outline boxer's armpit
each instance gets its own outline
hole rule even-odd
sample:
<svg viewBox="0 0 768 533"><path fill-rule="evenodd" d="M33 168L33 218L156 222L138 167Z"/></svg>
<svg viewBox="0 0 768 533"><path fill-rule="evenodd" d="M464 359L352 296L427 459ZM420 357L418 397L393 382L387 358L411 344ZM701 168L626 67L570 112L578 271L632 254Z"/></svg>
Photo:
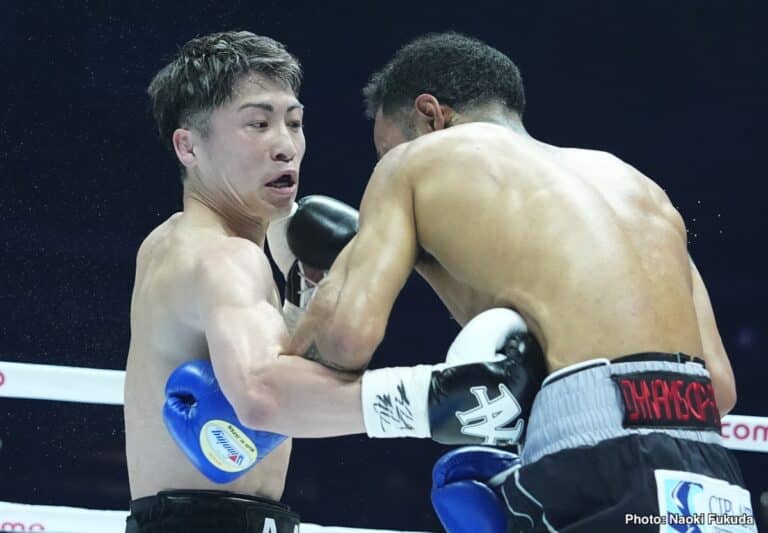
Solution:
<svg viewBox="0 0 768 533"><path fill-rule="evenodd" d="M330 360L322 355L316 344L312 342L307 351L303 355L304 358L310 360L335 371L350 374L360 375L367 369L367 364L358 368L349 368L338 364Z"/></svg>
<svg viewBox="0 0 768 533"><path fill-rule="evenodd" d="M416 267L421 266L433 265L437 263L435 257L428 252L421 246L419 246L417 252Z"/></svg>

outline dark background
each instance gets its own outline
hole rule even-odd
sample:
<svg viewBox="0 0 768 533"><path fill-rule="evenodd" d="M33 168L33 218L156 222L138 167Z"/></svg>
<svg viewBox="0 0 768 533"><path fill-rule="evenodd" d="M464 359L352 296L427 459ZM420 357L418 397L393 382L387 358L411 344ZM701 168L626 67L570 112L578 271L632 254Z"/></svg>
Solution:
<svg viewBox="0 0 768 533"><path fill-rule="evenodd" d="M689 224L691 252L709 288L723 338L736 374L740 399L734 413L765 415L766 279L763 260L765 185L766 14L759 1L615 2L519 2L503 7L471 2L350 5L321 2L301 6L292 2L178 3L27 2L13 0L2 8L0 19L0 235L0 360L124 369L129 337L129 304L136 250L145 235L182 205L176 165L157 140L144 89L155 72L168 61L182 43L197 35L228 29L246 29L281 40L304 64L307 148L300 195L325 192L357 206L375 159L371 124L362 115L361 87L401 44L425 32L453 29L479 37L511 56L523 72L528 95L527 128L532 135L555 144L609 150L637 167L664 187ZM4 399L0 401L0 500L123 510L129 498L124 458L122 412L118 407ZM368 527L439 529L429 503L430 467L445 448L420 440L372 441L356 437L297 441L284 499L310 522ZM408 283L395 308L386 340L375 356L376 366L438 361L458 329L425 284L415 277ZM768 455L736 451L755 500L768 486Z"/></svg>

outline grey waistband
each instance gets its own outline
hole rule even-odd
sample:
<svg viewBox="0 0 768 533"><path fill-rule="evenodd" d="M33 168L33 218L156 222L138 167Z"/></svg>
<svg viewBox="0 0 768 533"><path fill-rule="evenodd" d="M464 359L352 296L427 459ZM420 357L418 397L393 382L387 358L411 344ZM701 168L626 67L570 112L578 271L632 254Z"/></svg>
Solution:
<svg viewBox="0 0 768 533"><path fill-rule="evenodd" d="M547 455L566 449L584 446L593 446L603 441L628 435L662 432L676 438L686 439L705 443L722 444L720 435L715 431L708 430L657 428L623 428L624 409L620 389L610 377L629 373L653 371L666 371L696 376L710 377L708 371L700 364L657 361L628 362L611 364L606 360L595 360L563 369L557 373L566 376L552 380L558 376L551 376L536 396L529 419L526 437L521 457L523 464L530 464ZM588 367L569 374L574 367ZM595 365L589 368L589 362Z"/></svg>

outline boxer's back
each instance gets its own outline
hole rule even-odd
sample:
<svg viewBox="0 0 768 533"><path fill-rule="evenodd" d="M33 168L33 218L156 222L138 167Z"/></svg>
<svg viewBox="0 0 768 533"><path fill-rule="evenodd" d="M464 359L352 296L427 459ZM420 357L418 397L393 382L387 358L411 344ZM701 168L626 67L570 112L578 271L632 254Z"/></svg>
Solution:
<svg viewBox="0 0 768 533"><path fill-rule="evenodd" d="M137 258L136 276L131 306L131 340L126 371L125 400L126 449L131 495L134 499L155 494L161 490L176 489L225 490L279 500L283 489L291 445L284 445L275 450L259 464L232 484L221 485L208 481L191 463L169 436L162 419L165 383L172 370L186 361L209 358L205 336L197 318L194 272L198 260L207 246L227 237L221 231L188 222L185 214L176 214L152 232L143 243Z"/></svg>
<svg viewBox="0 0 768 533"><path fill-rule="evenodd" d="M614 357L642 351L701 353L701 342L691 290L691 274L683 222L661 189L629 166L606 153L551 147L496 125L477 123L459 126L418 139L424 144L411 173L419 244L454 278L472 288L477 309L506 304L521 311L545 345L551 370L594 357ZM440 154L452 153L442 166ZM438 170L420 172L419 166Z"/></svg>

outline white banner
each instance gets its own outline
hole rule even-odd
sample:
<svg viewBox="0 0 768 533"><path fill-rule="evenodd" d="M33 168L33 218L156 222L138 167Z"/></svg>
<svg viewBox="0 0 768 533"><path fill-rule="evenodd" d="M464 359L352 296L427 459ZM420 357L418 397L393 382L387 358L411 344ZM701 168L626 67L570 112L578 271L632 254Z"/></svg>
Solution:
<svg viewBox="0 0 768 533"><path fill-rule="evenodd" d="M124 533L127 512L121 511L87 510L82 508L26 505L7 502L0 502L0 531L21 532L56 532L67 533L71 532L88 533Z"/></svg>
<svg viewBox="0 0 768 533"><path fill-rule="evenodd" d="M768 452L768 418L764 417L737 415L728 415L722 418L722 433L724 445L730 449L761 452Z"/></svg>

